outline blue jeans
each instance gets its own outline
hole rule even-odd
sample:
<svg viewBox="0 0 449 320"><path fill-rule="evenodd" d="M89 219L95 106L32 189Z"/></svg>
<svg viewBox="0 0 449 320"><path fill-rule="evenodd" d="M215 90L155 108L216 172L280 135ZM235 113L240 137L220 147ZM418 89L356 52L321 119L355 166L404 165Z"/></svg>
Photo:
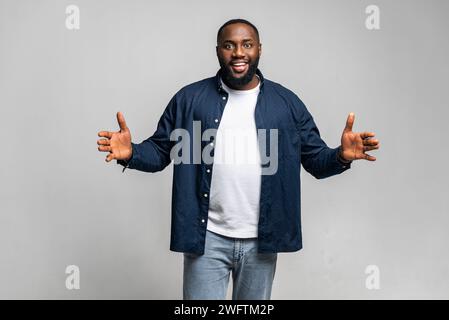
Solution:
<svg viewBox="0 0 449 320"><path fill-rule="evenodd" d="M262 254L257 252L257 238L242 239L238 238L231 238L220 235L207 230L204 255L200 255L188 253L184 253L183 292L183 297L185 300L210 299L226 299L226 295L230 274L232 270L233 287L232 300L266 300L270 299L272 286L276 267L277 253Z"/></svg>

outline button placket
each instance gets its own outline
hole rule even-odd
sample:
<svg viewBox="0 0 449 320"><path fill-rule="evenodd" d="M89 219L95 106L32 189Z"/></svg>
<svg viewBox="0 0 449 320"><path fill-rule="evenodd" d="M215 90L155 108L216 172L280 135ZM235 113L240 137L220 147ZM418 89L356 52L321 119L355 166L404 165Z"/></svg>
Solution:
<svg viewBox="0 0 449 320"><path fill-rule="evenodd" d="M210 179L211 176L210 173L211 173L211 168L206 168L206 173L210 174L208 175L209 179ZM217 124L219 123L219 118L214 118L214 123ZM206 220L204 217L202 220L201 218L201 223L204 224L205 224ZM203 193L203 197L206 198L208 198L208 194L207 193ZM210 146L213 147L214 147L214 142L210 142ZM226 100L227 98L226 96L222 96L222 100ZM212 156L213 158L213 155Z"/></svg>

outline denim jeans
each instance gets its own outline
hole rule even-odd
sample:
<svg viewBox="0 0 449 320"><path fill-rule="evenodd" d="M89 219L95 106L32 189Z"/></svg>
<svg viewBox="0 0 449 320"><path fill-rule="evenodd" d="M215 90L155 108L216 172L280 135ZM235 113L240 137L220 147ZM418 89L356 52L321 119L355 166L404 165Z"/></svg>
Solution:
<svg viewBox="0 0 449 320"><path fill-rule="evenodd" d="M185 300L210 299L226 299L229 277L232 271L233 287L232 300L268 300L271 296L271 291L275 273L277 258L277 253L262 254L257 252L257 238L239 239L241 238L231 238L220 235L207 230L204 255L200 255L188 253L184 253L183 292L183 297Z"/></svg>

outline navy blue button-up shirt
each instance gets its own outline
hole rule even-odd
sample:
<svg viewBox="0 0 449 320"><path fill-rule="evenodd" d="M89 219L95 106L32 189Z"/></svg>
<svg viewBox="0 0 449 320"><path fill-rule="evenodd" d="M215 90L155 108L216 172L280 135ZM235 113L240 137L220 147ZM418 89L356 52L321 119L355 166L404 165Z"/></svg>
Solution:
<svg viewBox="0 0 449 320"><path fill-rule="evenodd" d="M342 162L338 156L340 147L331 148L322 140L318 129L306 107L296 94L279 84L264 78L258 68L257 73L260 79L260 89L255 110L255 121L257 129L278 129L278 166L275 173L262 175L260 198L260 208L258 226L258 249L260 253L292 252L302 249L301 220L300 175L301 163L307 172L320 179L341 173L352 166ZM161 171L172 162L171 149L178 142L170 140L170 135L173 130L179 128L187 130L192 138L194 129L193 121L201 121L201 134L207 129L218 128L228 97L227 92L221 87L219 70L215 76L185 86L174 95L159 120L156 131L152 136L138 144L132 143L132 157L128 162L116 161L127 168L148 172ZM213 167L213 163L208 163L202 160L196 162L174 164L172 195L171 237L170 250L200 254L204 254L205 240L208 218L209 196ZM200 141L201 150L211 142ZM191 153L195 152L191 143ZM271 136L267 133L268 142ZM213 159L213 150L210 154Z"/></svg>

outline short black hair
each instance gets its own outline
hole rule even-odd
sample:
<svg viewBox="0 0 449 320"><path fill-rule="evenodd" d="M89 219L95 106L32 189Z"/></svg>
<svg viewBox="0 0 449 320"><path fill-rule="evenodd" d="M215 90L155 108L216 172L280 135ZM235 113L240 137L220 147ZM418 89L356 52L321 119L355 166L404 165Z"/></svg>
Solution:
<svg viewBox="0 0 449 320"><path fill-rule="evenodd" d="M247 20L238 18L239 19L232 19L223 24L219 29L217 35L217 43L218 45L219 38L224 28L229 25L238 23L242 23L247 25L253 28L257 36L257 40L260 41L259 38L259 34L258 30L255 25L248 21Z"/></svg>

